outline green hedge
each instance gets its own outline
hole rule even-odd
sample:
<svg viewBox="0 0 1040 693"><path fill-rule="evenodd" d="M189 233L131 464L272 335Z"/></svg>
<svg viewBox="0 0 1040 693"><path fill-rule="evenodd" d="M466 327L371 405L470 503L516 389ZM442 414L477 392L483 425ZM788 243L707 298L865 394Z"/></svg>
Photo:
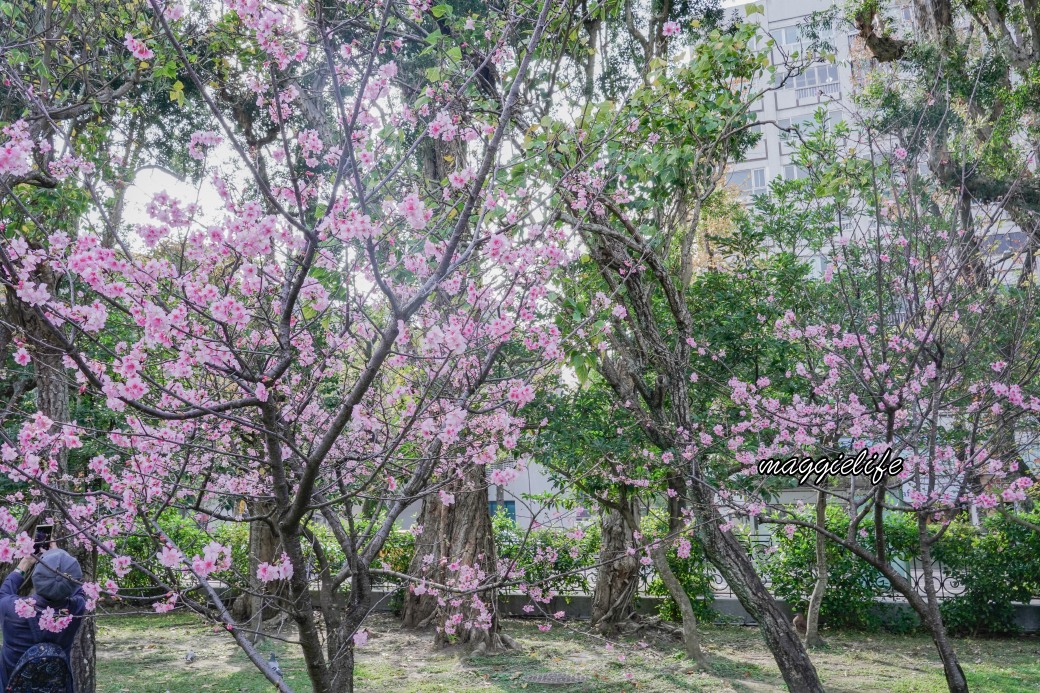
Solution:
<svg viewBox="0 0 1040 693"><path fill-rule="evenodd" d="M1018 631L1014 618L1013 602L1026 603L1040 595L1040 534L996 514L985 519L980 528L962 521L953 524L936 546L935 556L943 565L947 576L964 587L963 595L943 602L941 606L944 622L949 631L956 634L1010 634ZM1040 524L1040 515L1025 516L1035 524Z"/></svg>
<svg viewBox="0 0 1040 693"><path fill-rule="evenodd" d="M829 541L826 551L828 566L828 587L822 603L820 613L821 623L833 626L872 630L877 629L882 625L874 603L888 589L888 581L876 570L847 550ZM816 532L799 526L790 537L777 525L772 547L759 558L760 568L771 583L771 590L776 597L785 601L795 611L805 612L816 581ZM827 514L827 529L843 537L848 530L849 518L844 509L830 505ZM874 542L873 524L866 527L866 536L857 537L864 547L872 547ZM815 522L815 510L807 508L800 513L802 521Z"/></svg>
<svg viewBox="0 0 1040 693"><path fill-rule="evenodd" d="M231 547L233 578L222 573L221 578L232 580L244 579L249 570L249 526L245 523L229 523L213 522L207 531L200 528L196 522L171 511L159 519L159 526L183 552L189 561L193 555L202 554L205 546L214 541ZM114 547L116 555L127 555L157 574L165 576L167 571L157 560L156 553L160 547L150 538L140 534L119 537ZM378 565L406 573L414 551L414 537L410 532L399 531L391 533L379 556ZM112 559L106 554L100 554L98 561L98 575L101 582L110 579L116 580L124 594L140 593L150 596L156 592L149 578L139 570L133 569L122 578L116 578L112 568ZM330 528L322 523L311 523L308 528L316 537L331 564L336 567L342 565L345 557ZM310 562L315 558L309 544L305 543L305 554Z"/></svg>
<svg viewBox="0 0 1040 693"><path fill-rule="evenodd" d="M933 548L933 557L941 563L948 587L958 584L965 590L960 596L943 600L941 608L947 629L956 634L1003 634L1016 632L1013 602L1027 603L1040 594L1040 535L1000 516L990 516L978 528L962 518L956 521ZM827 548L829 575L827 592L821 607L821 621L832 627L847 627L870 630L882 628L903 632L916 626L918 620L912 616L883 620L879 609L875 608L877 598L889 592L888 581L877 571L844 548L829 542ZM795 610L804 612L815 584L815 531L799 527L790 538L779 527L773 537L775 549L759 558L759 565L775 596L785 601ZM889 556L906 563L918 554L916 520L908 514L894 514L884 519ZM827 528L840 536L845 536L849 520L844 508L828 507ZM872 550L874 545L873 523L864 522L865 535L857 537L863 546ZM801 512L802 520L814 521L814 510L806 509ZM1040 518L1031 515L1033 523L1040 522Z"/></svg>
<svg viewBox="0 0 1040 693"><path fill-rule="evenodd" d="M980 528L958 519L934 547L934 557L942 563L947 580L963 586L963 595L943 601L942 610L947 629L956 634L1015 633L1013 602L1026 603L1040 595L1040 534L997 515L985 519ZM581 537L572 530L540 528L527 533L501 513L492 519L500 561L515 561L513 574L534 581L581 568L590 568L553 582L550 586L561 593L591 593L592 566L598 562L600 546L599 526L593 522L582 528ZM841 547L829 542L827 549L829 572L828 588L821 610L821 619L829 627L908 630L916 619L883 622L875 600L888 591L888 582L880 573ZM783 530L774 533L772 549L755 557L775 596L786 601L795 610L805 611L815 583L815 532L799 527L790 538ZM200 553L212 539L231 546L235 572L243 577L248 569L248 525L231 523L214 525L208 534L187 518L172 512L160 519L160 526L189 557ZM689 558L680 559L674 546L669 552L669 563L690 596L699 619L714 619L711 570L697 542L692 540ZM902 514L885 517L888 552L897 560L907 561L917 553L916 530L912 516ZM414 537L409 531L392 532L378 563L405 573L414 553ZM155 557L157 548L147 536L119 537L115 547L116 554L129 555L159 574L166 573ZM142 572L134 570L118 581L126 595L156 596L156 591ZM344 558L328 527L315 523L310 528L335 566ZM843 508L828 507L827 527L843 537L850 522ZM677 604L667 598L659 610L664 618L679 620ZM99 580L114 578L109 557L99 557ZM874 547L873 525L866 521L860 540L865 547ZM648 594L668 598L662 582L655 577L648 586ZM649 537L662 529L654 519L645 519L643 533ZM811 522L813 510L801 510L803 519ZM1040 525L1040 513L1024 517Z"/></svg>
<svg viewBox="0 0 1040 693"><path fill-rule="evenodd" d="M582 536L578 537L573 530L538 528L529 531L521 528L502 510L493 517L497 554L501 565L514 564L510 575L532 581L543 580L555 574L573 571L582 568L589 568L598 562L600 547L600 533L598 523L593 522L581 528ZM547 585L558 592L569 593L591 593L590 580L592 570L568 575Z"/></svg>

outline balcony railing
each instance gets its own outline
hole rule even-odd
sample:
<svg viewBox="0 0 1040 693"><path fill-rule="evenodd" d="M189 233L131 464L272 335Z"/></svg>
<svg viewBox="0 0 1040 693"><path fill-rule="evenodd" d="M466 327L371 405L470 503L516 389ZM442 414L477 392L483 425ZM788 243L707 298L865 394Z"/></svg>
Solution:
<svg viewBox="0 0 1040 693"><path fill-rule="evenodd" d="M801 88L796 89L796 94L798 99L810 98L824 94L832 95L840 93L840 83L836 82L833 82L824 84Z"/></svg>

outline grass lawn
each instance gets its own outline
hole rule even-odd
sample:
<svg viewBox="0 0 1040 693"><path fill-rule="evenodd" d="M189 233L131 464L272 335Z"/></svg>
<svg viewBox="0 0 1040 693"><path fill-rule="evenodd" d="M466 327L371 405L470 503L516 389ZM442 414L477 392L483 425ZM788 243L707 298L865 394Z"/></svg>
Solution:
<svg viewBox="0 0 1040 693"><path fill-rule="evenodd" d="M467 660L450 651L433 652L431 634L401 631L390 617L377 617L370 622L371 640L359 653L358 686L362 691L467 693L479 691L644 692L685 691L746 692L785 691L780 675L755 628L704 626L702 639L711 658L711 670L699 671L681 658L676 641L646 632L609 651L603 642L574 630L556 625L549 633L541 633L533 622L507 621L505 628L522 646L521 652ZM267 692L273 690L241 653L226 632L215 632L190 614L109 616L98 618L98 690L102 693L130 693ZM826 647L811 653L828 692L940 693L946 690L940 664L928 637L825 632ZM961 639L955 644L973 691L999 693L1033 693L1040 690L1040 638L1026 637L1014 639ZM265 657L274 650L289 683L298 691L310 690L301 660L293 645L268 639L259 646ZM585 677L584 683L567 686L549 686L523 682L524 675L542 672L565 672ZM188 665L183 659L190 646L198 658Z"/></svg>

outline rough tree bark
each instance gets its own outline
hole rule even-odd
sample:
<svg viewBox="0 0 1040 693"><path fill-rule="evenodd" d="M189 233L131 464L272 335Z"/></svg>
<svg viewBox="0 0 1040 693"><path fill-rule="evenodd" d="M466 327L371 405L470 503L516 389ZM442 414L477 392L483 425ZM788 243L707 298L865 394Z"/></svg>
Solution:
<svg viewBox="0 0 1040 693"><path fill-rule="evenodd" d="M333 666L332 691L350 693L354 693L355 646L354 637L369 614L371 605L372 583L367 567L359 563L355 563L355 571L352 579L345 612L342 620L335 629L336 637L328 637L327 648L329 662L335 662L342 658L342 664Z"/></svg>
<svg viewBox="0 0 1040 693"><path fill-rule="evenodd" d="M601 564L598 570L592 603L590 623L594 630L608 636L618 633L620 626L634 616L633 599L638 588L639 572L640 565L637 556L627 554L634 543L631 531L621 513L611 508L603 507L600 514L601 545L599 559Z"/></svg>
<svg viewBox="0 0 1040 693"><path fill-rule="evenodd" d="M284 593L286 586L284 581L264 583L257 576L257 569L261 563L275 563L280 555L280 541L269 523L262 521L257 521L250 524L249 541L249 558L248 591L237 598L232 606L232 614L238 623L259 629L265 621L284 612L271 604L272 597ZM266 515L272 510L271 506L255 503L246 511L252 516Z"/></svg>
<svg viewBox="0 0 1040 693"><path fill-rule="evenodd" d="M690 598L668 563L667 556L667 545L662 544L654 548L650 553L655 567L671 598L678 604L682 617L683 641L686 655L702 666L707 666L707 660L700 646L700 639L696 616Z"/></svg>
<svg viewBox="0 0 1040 693"><path fill-rule="evenodd" d="M48 326L40 321L30 307L23 304L9 292L8 299L31 342L29 346L36 386L35 391L37 410L53 421L55 430L70 422L71 417L69 387L62 355L63 349L56 344ZM75 690L79 693L94 693L96 685L95 656L95 625L93 617L87 615L82 621L73 644L70 658L75 684ZM79 562L83 571L85 581L93 581L96 574L96 553L74 544L68 544L67 549ZM63 477L69 473L67 451L63 449L58 456L59 469ZM39 278L46 283L51 294L55 291L55 278L45 271Z"/></svg>
<svg viewBox="0 0 1040 693"><path fill-rule="evenodd" d="M458 578L458 572L450 568L453 563L463 566L479 566L489 577L497 572L497 557L489 508L484 466L472 465L466 471L463 477L451 483L445 491L455 496L453 504L445 505L437 494L425 497L418 521L424 530L417 539L415 554L409 569L410 575L442 584L450 583ZM492 590L478 593L479 598L488 606L491 613L491 622L489 628L467 627L464 619L452 637L439 628L435 641L438 646L456 644L471 647L475 652L496 651L515 647L514 641L501 632L497 609L497 593ZM437 597L429 593L417 595L409 591L405 595L401 624L407 628L421 628L434 624L442 612L437 603ZM466 606L464 613L467 619L477 612Z"/></svg>
<svg viewBox="0 0 1040 693"><path fill-rule="evenodd" d="M828 570L826 552L826 538L817 532L815 546L816 556L817 578L808 605L805 640L808 647L817 647L824 644L819 635L819 614L823 599L826 592L828 579ZM826 526L827 495L821 488L818 492L816 508L816 521L819 526Z"/></svg>
<svg viewBox="0 0 1040 693"><path fill-rule="evenodd" d="M967 681L948 636L941 615L933 571L934 563L931 553L931 542L927 525L929 519L924 515L918 515L918 522L921 565L926 595L924 602L915 607L932 636L943 665L945 678L951 693L968 693Z"/></svg>
<svg viewBox="0 0 1040 693"><path fill-rule="evenodd" d="M672 570L667 559L668 543L662 543L651 550L650 555L656 570L670 597L678 606L682 620L683 641L686 655L697 662L701 666L707 666L707 660L700 646L700 636L696 617L691 600L684 587ZM682 506L677 496L668 500L668 532L673 533L679 531L683 524L682 515ZM623 507L622 512L626 519L630 532L634 533L639 530L639 523L634 513ZM674 489L679 480L671 477L669 484Z"/></svg>
<svg viewBox="0 0 1040 693"><path fill-rule="evenodd" d="M793 626L762 582L747 552L732 533L721 529L723 521L716 508L711 487L695 482L689 494L696 521L696 534L704 549L707 559L718 569L741 604L758 625L791 693L822 693L823 689L813 665Z"/></svg>

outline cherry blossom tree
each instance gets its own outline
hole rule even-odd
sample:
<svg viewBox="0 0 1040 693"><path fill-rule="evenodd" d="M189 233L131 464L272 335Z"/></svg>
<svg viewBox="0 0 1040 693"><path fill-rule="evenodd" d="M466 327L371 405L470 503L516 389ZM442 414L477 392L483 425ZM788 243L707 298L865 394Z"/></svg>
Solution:
<svg viewBox="0 0 1040 693"><path fill-rule="evenodd" d="M191 132L191 123L198 113L191 91L178 90L174 64L149 71L127 50L123 37L147 19L147 9L138 3L115 2L102 6L87 4L44 5L16 1L4 7L0 120L6 124L0 181L0 216L8 229L21 228L25 239L35 244L39 219L46 218L48 230L76 235L82 219L96 208L105 220L102 244L113 244L112 230L121 227L129 183L142 167L159 166L169 170L183 170L183 162L192 160L171 146L168 137ZM62 349L26 305L10 294L0 305L0 362L15 352L16 371L9 371L0 386L0 395L6 403L1 421L25 398L33 398L39 411L53 420L68 421L77 409L96 411L87 392L71 397L61 366ZM70 659L78 691L94 691L94 623L89 619L78 630ZM58 454L59 468L76 474L85 467L85 449L72 455ZM81 547L71 547L89 579L94 579L95 555ZM34 279L48 291L60 280L49 268L39 267ZM31 530L39 516L33 513L20 518L18 531ZM14 342L10 325L18 325L19 341L30 340L36 348L26 350ZM126 98L132 98L135 108L125 108ZM103 199L104 207L94 208L93 201ZM85 184L69 185L70 176Z"/></svg>
<svg viewBox="0 0 1040 693"><path fill-rule="evenodd" d="M1024 499L1033 479L1022 468L1036 440L1039 399L1035 393L1040 355L1037 349L1036 295L1024 244L1016 245L1003 207L974 199L966 187L951 195L942 180L921 172L916 162L928 149L912 123L900 130L863 117L853 129L843 125L830 133L821 128L805 137L797 161L810 173L806 179L777 186L778 202L762 201L760 218L778 253L825 253L829 261L820 279L805 288L812 308L787 311L773 323L777 337L792 346L792 358L782 387L766 379L730 378L732 404L742 410L743 420L724 427L721 438L744 467L743 480L718 486L731 509L792 530L804 525L848 550L877 569L908 602L934 639L951 692L969 690L941 617L933 548L957 516ZM800 483L845 506L851 519L845 537L828 530L818 511L816 522L772 501L770 495L791 480L760 476L762 460L791 460ZM906 514L915 528L920 575L911 575L889 552L883 517L888 513ZM892 463L850 466L860 450ZM825 467L810 460L823 457L835 464Z"/></svg>
<svg viewBox="0 0 1040 693"><path fill-rule="evenodd" d="M3 530L17 530L16 507L63 522L72 544L95 550L111 561L117 580L85 585L93 607L132 571L165 591L156 611L185 606L217 622L279 690L289 690L254 648L249 633L259 625L235 619L219 581L291 618L314 691L353 690L354 648L364 643L374 579L407 578L381 566L379 554L405 508L431 494L450 507L457 483L477 476L522 434L522 408L533 399L532 374L560 357L559 336L542 317L549 276L570 257L562 231L545 220L555 195L553 177L531 178L520 165L533 152L505 145L516 132L519 103L549 26L565 8L550 3L454 16L448 7L392 1L343 5L231 2L224 11L155 1L120 47L140 71L154 73L172 63L206 106L208 122L181 145L205 170L215 201L206 206L157 190L147 206L148 219L124 229L103 214L112 198L76 169L77 139L67 134L69 175L58 189L85 192L87 211L76 234L54 230L46 209L28 206L21 181L37 172L44 146L29 123L47 116L45 105L31 99L6 128L0 165L10 203L26 208L25 223L6 228L0 251L0 274L8 299L41 327L4 324L17 348L5 368L21 367L48 348L58 357L50 369L58 381L97 395L118 420L108 432L22 402L0 447L3 473L22 489L9 495ZM446 607L440 629L493 632L497 625L491 587L499 578L493 556L477 553L453 568L442 583L411 583L410 590L437 591ZM218 527L261 524L275 541L274 554L243 575L232 564L232 546L216 539ZM187 514L215 538L199 551L180 546L163 525L170 513ZM460 143L444 178L429 178L414 153L432 141ZM432 61L420 85L400 86L398 60L412 50ZM70 476L60 459L86 442L104 446L79 477ZM204 67L193 49L202 39L231 53ZM153 559L124 553L130 535L152 541ZM16 558L32 549L24 532L2 544ZM341 563L317 537L331 533ZM502 89L485 89L492 70ZM209 69L221 80L216 88L205 80Z"/></svg>
<svg viewBox="0 0 1040 693"><path fill-rule="evenodd" d="M757 28L738 23L692 27L688 56L665 59L667 48L647 65L640 86L624 104L603 104L584 121L591 141L598 142L601 130L611 132L609 148L595 169L570 176L570 207L560 219L579 231L588 253L570 269L566 298L575 305L568 317L586 327L574 331L573 350L582 354L585 367L595 369L638 427L653 460L634 455L619 469L603 469L603 480L654 489L668 512L668 536L650 542L650 558L681 610L687 654L698 657L696 616L678 580L670 580L665 545L691 533L760 627L790 690L820 691L819 679L799 638L758 575L747 550L728 528L713 485L728 474L734 465L717 465L702 453L703 439L714 440L711 424L717 421L712 405L719 391L691 379L691 368L708 346L699 316L708 315L718 305L699 304L692 288L700 259L712 253L712 207L720 203L726 166L753 142L750 104L762 95L763 83L783 82L797 66L768 66L763 56L748 48ZM583 151L579 140L571 151Z"/></svg>

